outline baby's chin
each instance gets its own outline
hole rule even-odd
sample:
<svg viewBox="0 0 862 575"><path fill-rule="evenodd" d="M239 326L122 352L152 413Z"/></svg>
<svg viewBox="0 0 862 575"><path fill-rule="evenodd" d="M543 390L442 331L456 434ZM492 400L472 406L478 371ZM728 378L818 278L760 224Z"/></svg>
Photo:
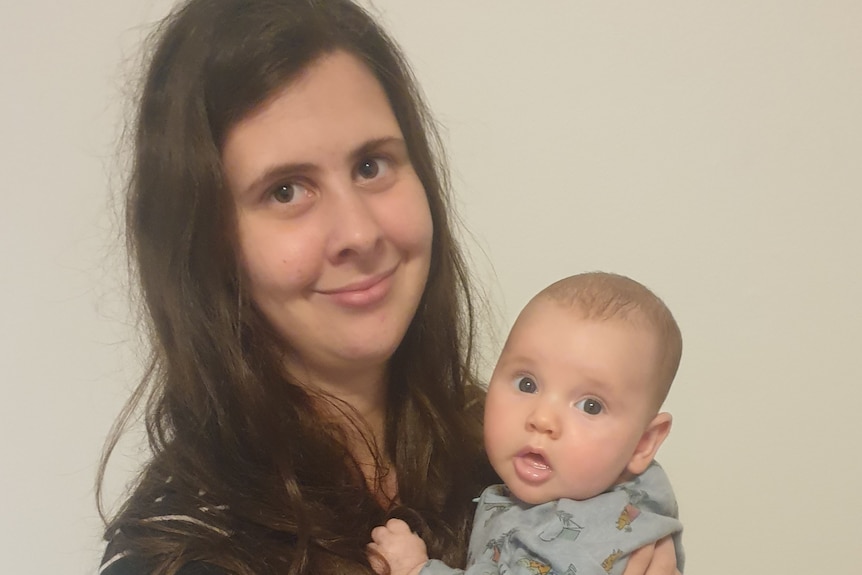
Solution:
<svg viewBox="0 0 862 575"><path fill-rule="evenodd" d="M539 489L531 486L517 485L512 486L508 486L510 494L525 504L533 506L539 505L560 499L555 492Z"/></svg>
<svg viewBox="0 0 862 575"><path fill-rule="evenodd" d="M527 485L514 485L507 486L511 495L525 504L533 506L563 499L579 501L586 500L601 494L605 491L590 490L577 493L564 490L553 490L543 489Z"/></svg>
<svg viewBox="0 0 862 575"><path fill-rule="evenodd" d="M548 476L534 478L520 473L511 466L495 466L498 475L504 482L509 493L516 499L527 505L533 506L563 499L568 499L577 501L589 499L605 491L595 484L585 484L581 482L560 482L552 471Z"/></svg>

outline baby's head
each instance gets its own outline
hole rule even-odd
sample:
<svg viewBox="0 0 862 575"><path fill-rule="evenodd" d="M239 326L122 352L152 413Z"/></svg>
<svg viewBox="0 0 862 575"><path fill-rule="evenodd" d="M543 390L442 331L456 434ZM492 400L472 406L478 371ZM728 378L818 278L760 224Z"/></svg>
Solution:
<svg viewBox="0 0 862 575"><path fill-rule="evenodd" d="M569 310L573 315L572 321L621 322L621 327L652 333L658 347L651 363L656 373L648 380L656 413L666 398L679 366L682 350L682 340L680 330L672 314L663 301L645 286L627 277L610 273L592 272L567 277L552 284L535 296L528 306L545 299L558 304L562 310Z"/></svg>
<svg viewBox="0 0 862 575"><path fill-rule="evenodd" d="M659 411L677 371L682 347L680 332L674 318L662 301L644 286L628 278L608 273L587 273L560 280L536 295L521 312L511 331L489 385L485 416L485 440L487 453L494 468L516 497L532 505L560 498L587 499L632 476L644 472L671 428L671 416Z"/></svg>

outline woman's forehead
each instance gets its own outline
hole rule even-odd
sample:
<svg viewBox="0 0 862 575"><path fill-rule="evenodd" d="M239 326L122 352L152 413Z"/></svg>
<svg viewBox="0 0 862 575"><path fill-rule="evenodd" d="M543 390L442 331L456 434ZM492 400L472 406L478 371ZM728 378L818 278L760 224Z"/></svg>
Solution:
<svg viewBox="0 0 862 575"><path fill-rule="evenodd" d="M225 168L231 186L244 187L262 170L281 163L316 164L328 158L341 158L370 140L402 137L400 128L384 91L378 80L360 60L347 52L335 52L316 61L304 72L229 130L222 151Z"/></svg>

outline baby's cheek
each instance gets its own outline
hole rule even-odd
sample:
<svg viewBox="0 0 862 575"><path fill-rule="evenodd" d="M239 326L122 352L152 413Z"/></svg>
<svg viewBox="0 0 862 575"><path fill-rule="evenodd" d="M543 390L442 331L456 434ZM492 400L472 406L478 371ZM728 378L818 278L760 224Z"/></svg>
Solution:
<svg viewBox="0 0 862 575"><path fill-rule="evenodd" d="M505 444L508 435L507 430L507 426L501 421L499 405L489 405L489 409L486 412L484 424L484 432L485 446L489 456L493 455ZM514 424L514 422L509 423Z"/></svg>

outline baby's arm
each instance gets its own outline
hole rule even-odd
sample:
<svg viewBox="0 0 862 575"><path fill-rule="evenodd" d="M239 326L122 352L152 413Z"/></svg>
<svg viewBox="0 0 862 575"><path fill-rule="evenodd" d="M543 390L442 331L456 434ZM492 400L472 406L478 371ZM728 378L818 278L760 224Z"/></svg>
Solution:
<svg viewBox="0 0 862 575"><path fill-rule="evenodd" d="M385 525L374 528L371 533L372 541L368 546L371 564L375 571L381 575L385 572L383 564L375 556L374 552L379 553L388 562L391 575L417 575L428 560L427 549L422 539L412 532L409 527L404 521L397 519L390 519Z"/></svg>

